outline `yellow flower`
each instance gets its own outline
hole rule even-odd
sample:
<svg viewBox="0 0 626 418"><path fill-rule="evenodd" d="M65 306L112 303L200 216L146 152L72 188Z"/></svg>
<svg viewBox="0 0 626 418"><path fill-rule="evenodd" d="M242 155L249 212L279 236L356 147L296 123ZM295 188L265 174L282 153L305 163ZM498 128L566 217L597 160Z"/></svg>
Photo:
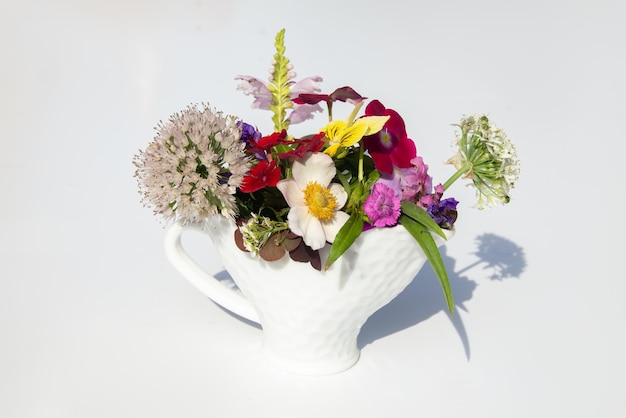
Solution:
<svg viewBox="0 0 626 418"><path fill-rule="evenodd" d="M325 133L325 138L330 145L324 152L331 157L335 155L340 148L347 148L357 143L365 136L374 134L380 131L389 118L389 116L366 116L358 119L351 123L349 121L341 120L332 121L321 131Z"/></svg>

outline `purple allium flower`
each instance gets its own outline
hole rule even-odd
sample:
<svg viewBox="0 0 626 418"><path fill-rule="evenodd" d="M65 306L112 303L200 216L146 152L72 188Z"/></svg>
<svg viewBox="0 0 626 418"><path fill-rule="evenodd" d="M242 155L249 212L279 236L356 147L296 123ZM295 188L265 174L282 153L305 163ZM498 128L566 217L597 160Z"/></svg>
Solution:
<svg viewBox="0 0 626 418"><path fill-rule="evenodd" d="M400 214L400 200L391 188L384 184L380 183L376 183L372 188L371 193L365 201L363 207L366 215L370 218L371 224L375 227L391 226L395 225Z"/></svg>
<svg viewBox="0 0 626 418"><path fill-rule="evenodd" d="M442 200L438 203L428 206L427 212L440 227L448 229L451 229L453 225L457 218L457 213L456 206L457 208L458 201L453 198L449 198Z"/></svg>

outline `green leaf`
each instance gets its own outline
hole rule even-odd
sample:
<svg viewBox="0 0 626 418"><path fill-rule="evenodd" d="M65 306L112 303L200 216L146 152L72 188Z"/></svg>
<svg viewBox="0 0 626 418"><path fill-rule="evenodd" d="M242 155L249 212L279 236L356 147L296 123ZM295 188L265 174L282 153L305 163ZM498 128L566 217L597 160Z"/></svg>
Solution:
<svg viewBox="0 0 626 418"><path fill-rule="evenodd" d="M424 252L440 282L446 301L450 313L453 314L454 310L454 303L452 294L446 269L437 246L432 235L424 225L412 218L406 215L399 216L399 223L403 225L406 229L416 240Z"/></svg>
<svg viewBox="0 0 626 418"><path fill-rule="evenodd" d="M344 174L338 171L336 174L336 176L339 180L341 184L344 188L345 190L348 194L349 196L351 193L351 187L348 181L348 180Z"/></svg>
<svg viewBox="0 0 626 418"><path fill-rule="evenodd" d="M380 173L376 170L374 170L369 173L367 180L365 184L365 188L366 190L370 190L372 188L373 184L377 182L380 177Z"/></svg>
<svg viewBox="0 0 626 418"><path fill-rule="evenodd" d="M401 209L402 213L411 218L415 221L421 224L434 232L445 240L447 240L446 236L439 226L430 216L424 209L411 202L407 201L401 201Z"/></svg>
<svg viewBox="0 0 626 418"><path fill-rule="evenodd" d="M354 212L338 232L332 245L326 262L325 269L326 270L350 247L361 233L363 228L363 219L361 214Z"/></svg>
<svg viewBox="0 0 626 418"><path fill-rule="evenodd" d="M348 201L346 205L347 210L346 211L352 214L360 212L360 209L364 200L363 195L364 191L363 186L360 182L356 181L351 187L351 192L350 192Z"/></svg>

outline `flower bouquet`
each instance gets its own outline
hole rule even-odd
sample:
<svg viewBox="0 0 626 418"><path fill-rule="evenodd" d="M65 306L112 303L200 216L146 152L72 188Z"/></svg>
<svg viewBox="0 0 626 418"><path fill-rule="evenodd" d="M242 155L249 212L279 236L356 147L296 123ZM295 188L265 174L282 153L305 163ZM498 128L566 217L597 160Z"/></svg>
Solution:
<svg viewBox="0 0 626 418"><path fill-rule="evenodd" d="M241 252L245 252L259 263L309 263L309 268L327 272L362 237L372 230L404 228L421 249L438 277L450 312L454 309L453 297L436 239L448 237L457 219L457 200L446 196L449 187L462 176L476 188L479 208L509 202L509 192L518 176L519 166L514 145L486 116L464 116L458 125L455 155L447 162L457 169L447 182L434 184L423 157L417 154L416 145L408 136L403 118L378 100L369 100L350 87L341 87L325 95L320 88L321 77L308 77L296 82L292 64L285 55L284 34L282 29L276 36L274 57L269 83L250 76L237 76L240 91L255 98L252 107L271 111L273 130L263 133L253 124L215 110L208 105L192 105L157 126L154 140L133 158L143 203L166 220L174 220L183 225L208 226L216 217L230 220L234 230L231 238ZM290 126L310 120L325 109L328 120L316 124L310 135L298 138L290 134ZM348 119L334 119L333 110L336 105L352 106ZM395 252L394 243L389 243L390 251Z"/></svg>

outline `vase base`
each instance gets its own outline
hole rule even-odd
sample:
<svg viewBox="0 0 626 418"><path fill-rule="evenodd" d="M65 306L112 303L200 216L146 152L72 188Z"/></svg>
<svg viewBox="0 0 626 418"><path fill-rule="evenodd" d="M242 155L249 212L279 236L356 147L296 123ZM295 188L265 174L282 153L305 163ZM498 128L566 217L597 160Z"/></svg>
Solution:
<svg viewBox="0 0 626 418"><path fill-rule="evenodd" d="M353 353L340 359L332 359L309 361L295 360L287 358L269 350L264 350L264 356L268 362L277 368L286 371L296 374L314 376L330 375L339 373L351 368L358 362L360 355L360 350L357 350Z"/></svg>

